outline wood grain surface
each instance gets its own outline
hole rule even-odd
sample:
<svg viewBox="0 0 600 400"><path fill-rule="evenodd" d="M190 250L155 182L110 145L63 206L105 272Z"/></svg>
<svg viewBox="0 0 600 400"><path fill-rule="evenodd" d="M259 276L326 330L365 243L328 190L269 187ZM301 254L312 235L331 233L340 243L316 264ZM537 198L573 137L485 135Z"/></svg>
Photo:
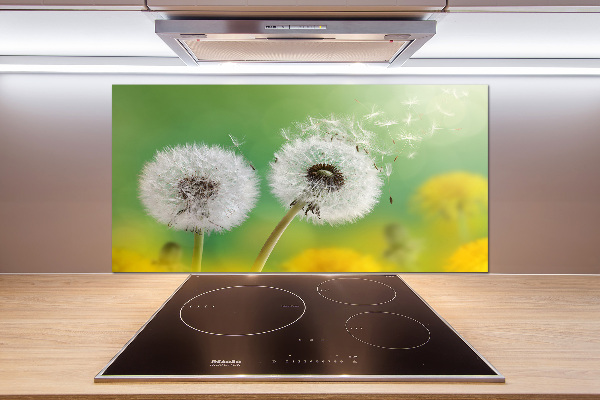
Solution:
<svg viewBox="0 0 600 400"><path fill-rule="evenodd" d="M93 378L187 277L179 274L61 274L57 275L0 275L0 399L311 399L600 399L600 275L525 275L420 274L402 275L405 281L506 377L506 383L282 383L94 383Z"/></svg>

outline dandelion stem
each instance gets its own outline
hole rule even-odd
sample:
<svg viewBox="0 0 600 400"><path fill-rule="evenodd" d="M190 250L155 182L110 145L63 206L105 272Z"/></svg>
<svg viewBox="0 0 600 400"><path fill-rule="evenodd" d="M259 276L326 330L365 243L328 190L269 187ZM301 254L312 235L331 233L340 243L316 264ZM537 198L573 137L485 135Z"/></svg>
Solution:
<svg viewBox="0 0 600 400"><path fill-rule="evenodd" d="M261 272L267 260L282 234L297 214L307 203L303 201L296 201L275 228L269 237L266 241L257 257L251 270L251 272Z"/></svg>
<svg viewBox="0 0 600 400"><path fill-rule="evenodd" d="M201 264L203 249L204 236L204 232L200 230L200 233L194 233L194 243L192 261L191 268L191 272L201 272Z"/></svg>

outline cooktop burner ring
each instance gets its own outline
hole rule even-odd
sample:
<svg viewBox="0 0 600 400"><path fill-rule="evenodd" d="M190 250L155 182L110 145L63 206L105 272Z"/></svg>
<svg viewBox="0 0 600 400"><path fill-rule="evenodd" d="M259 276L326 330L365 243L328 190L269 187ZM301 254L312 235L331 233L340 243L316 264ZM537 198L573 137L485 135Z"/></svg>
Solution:
<svg viewBox="0 0 600 400"><path fill-rule="evenodd" d="M392 312L384 311L367 311L358 313L351 316L346 320L345 325L346 330L352 337L360 342L371 346L380 348L384 349L397 350L407 350L416 349L421 347L427 344L431 339L431 332L424 324L417 320L411 317L405 315ZM423 342L419 344L411 346L399 347L385 346L376 344L362 339L354 334L351 330L348 325L353 318L361 316L367 314L379 314L392 315L405 318L415 323L419 324L421 328L425 329L427 335L427 339Z"/></svg>
<svg viewBox="0 0 600 400"><path fill-rule="evenodd" d="M317 285L317 293L327 300L335 302L341 304L355 306L373 306L385 304L390 302L394 300L397 296L396 290L389 285L382 282L370 279L363 278L343 277L335 278L324 281ZM329 282L338 281L340 280L344 280L365 281L375 283L385 287L394 294L389 299L385 299L385 301L381 301L370 303L364 302L366 303L350 302L337 300L324 294L324 290L321 290L320 287Z"/></svg>
<svg viewBox="0 0 600 400"><path fill-rule="evenodd" d="M203 333L216 336L228 336L232 337L249 336L255 336L273 332L283 329L295 323L303 317L306 312L306 303L300 296L288 290L272 286L260 285L237 285L233 286L227 286L207 291L193 297L183 304L179 311L179 315L180 319L185 325L194 330ZM272 329L257 332L245 333L225 333L213 332L195 327L186 322L182 314L185 306L202 296L217 292L222 290L233 289L237 288L263 288L277 290L294 296L302 302L302 311L299 316L292 321L282 326Z"/></svg>

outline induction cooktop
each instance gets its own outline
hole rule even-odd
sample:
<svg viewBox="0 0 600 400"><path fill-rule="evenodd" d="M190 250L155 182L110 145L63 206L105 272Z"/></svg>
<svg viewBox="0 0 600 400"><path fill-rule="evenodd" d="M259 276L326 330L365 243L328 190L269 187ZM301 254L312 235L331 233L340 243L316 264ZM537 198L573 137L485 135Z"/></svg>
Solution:
<svg viewBox="0 0 600 400"><path fill-rule="evenodd" d="M249 274L192 274L95 378L95 382L120 381L219 381L223 380L344 381L459 381L504 382L504 377L471 346L397 275Z"/></svg>

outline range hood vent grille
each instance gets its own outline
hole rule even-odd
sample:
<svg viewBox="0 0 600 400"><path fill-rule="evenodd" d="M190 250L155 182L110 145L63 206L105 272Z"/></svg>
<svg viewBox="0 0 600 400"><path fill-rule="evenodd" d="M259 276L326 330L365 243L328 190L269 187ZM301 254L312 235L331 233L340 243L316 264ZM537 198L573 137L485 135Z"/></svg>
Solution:
<svg viewBox="0 0 600 400"><path fill-rule="evenodd" d="M342 62L362 62L366 63L375 62L390 62L401 49L405 46L407 42L389 41L376 42L360 41L349 42L308 39L306 40L287 40L219 41L185 40L183 42L196 61L245 62L313 62L317 63Z"/></svg>
<svg viewBox="0 0 600 400"><path fill-rule="evenodd" d="M211 62L257 62L298 63L375 63L398 66L408 59L413 53L435 34L435 21L372 21L338 21L329 21L214 20L156 20L156 33L189 65L198 65Z"/></svg>

